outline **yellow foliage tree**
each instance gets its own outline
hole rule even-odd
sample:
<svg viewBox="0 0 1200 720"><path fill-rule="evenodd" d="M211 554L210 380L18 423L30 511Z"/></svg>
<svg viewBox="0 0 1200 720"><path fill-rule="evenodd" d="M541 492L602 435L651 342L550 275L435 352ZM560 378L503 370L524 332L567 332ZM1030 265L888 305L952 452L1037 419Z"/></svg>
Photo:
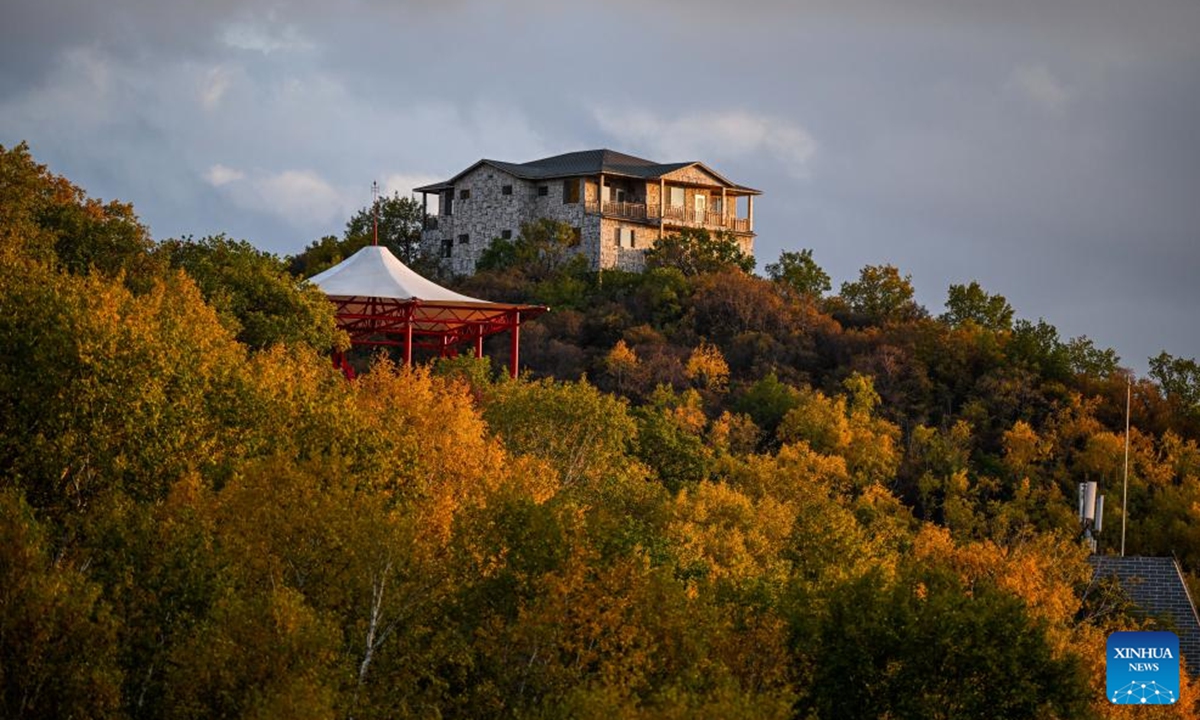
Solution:
<svg viewBox="0 0 1200 720"><path fill-rule="evenodd" d="M689 380L705 391L716 394L727 392L730 371L729 367L723 355L715 345L704 342L693 350L685 366L685 373Z"/></svg>

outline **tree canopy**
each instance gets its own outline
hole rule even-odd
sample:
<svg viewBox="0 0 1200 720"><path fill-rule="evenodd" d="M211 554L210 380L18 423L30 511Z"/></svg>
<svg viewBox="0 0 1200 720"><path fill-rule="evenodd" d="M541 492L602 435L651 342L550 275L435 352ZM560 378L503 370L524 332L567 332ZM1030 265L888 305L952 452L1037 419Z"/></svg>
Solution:
<svg viewBox="0 0 1200 720"><path fill-rule="evenodd" d="M280 259L225 236L155 242L130 217L37 165L21 146L0 151L0 717L514 718L1128 717L1105 699L1103 656L1109 632L1168 626L1138 612L1116 588L1095 584L1074 515L1079 478L1116 478L1124 461L1124 393L1132 393L1128 553L1177 556L1192 593L1200 589L1200 430L1194 411L1195 362L1164 354L1153 360L1151 378L1133 378L1086 337L1063 342L1048 321L1009 320L1007 304L969 284L952 293L948 316L931 318L913 303L911 283L893 267L872 266L834 298L804 252L780 260L766 280L690 247L644 273L589 273L559 225L532 225L487 272L451 281L460 289L524 302L571 301L523 328L523 377L510 379L497 360L456 358L404 367L382 352L361 359L368 370L349 382L329 363L329 312ZM1189 680L1164 717L1195 718L1198 686ZM1120 504L1109 502L1105 526L1120 525Z"/></svg>

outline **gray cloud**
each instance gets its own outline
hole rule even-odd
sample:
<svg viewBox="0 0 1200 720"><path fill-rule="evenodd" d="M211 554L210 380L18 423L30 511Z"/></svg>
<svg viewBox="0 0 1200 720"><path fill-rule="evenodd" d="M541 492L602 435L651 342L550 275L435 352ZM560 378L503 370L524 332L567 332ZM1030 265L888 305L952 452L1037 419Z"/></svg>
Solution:
<svg viewBox="0 0 1200 720"><path fill-rule="evenodd" d="M479 157L524 160L566 150L605 145L666 160L702 159L736 180L767 191L757 208L760 267L786 248L810 247L839 281L867 263L892 262L914 275L923 301L938 311L948 283L975 279L1008 297L1024 317L1046 316L1067 335L1086 334L1117 349L1135 368L1161 349L1200 356L1200 327L1190 318L1200 295L1190 276L1200 264L1200 63L1200 4L1187 0L1130 4L1122 0L849 2L764 0L738 4L701 0L573 6L547 1L402 3L367 0L336 8L314 0L215 2L176 7L147 0L59 0L8 7L0 35L0 144L29 139L38 158L101 196L132 199L157 236L226 231L278 252L293 252L314 238L340 229L343 214L367 202L372 179L393 185L449 175Z"/></svg>

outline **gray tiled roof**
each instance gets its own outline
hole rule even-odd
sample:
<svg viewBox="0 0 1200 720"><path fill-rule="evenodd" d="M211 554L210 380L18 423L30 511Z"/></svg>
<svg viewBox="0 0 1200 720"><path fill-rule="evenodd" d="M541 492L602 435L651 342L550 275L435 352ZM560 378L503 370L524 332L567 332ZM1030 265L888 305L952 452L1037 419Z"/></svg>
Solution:
<svg viewBox="0 0 1200 720"><path fill-rule="evenodd" d="M448 189L460 178L480 165L488 164L521 179L535 180L604 174L649 179L655 179L687 166L698 165L733 188L756 192L752 189L729 181L699 161L660 163L607 149L597 149L567 153L522 163L513 163L488 159L481 160L444 182L416 188L416 192L431 192Z"/></svg>
<svg viewBox="0 0 1200 720"><path fill-rule="evenodd" d="M1125 556L1093 556L1088 559L1095 569L1094 578L1115 577L1128 597L1147 614L1170 617L1180 641L1180 649L1186 661L1189 674L1195 677L1200 674L1200 621L1176 560L1169 557Z"/></svg>

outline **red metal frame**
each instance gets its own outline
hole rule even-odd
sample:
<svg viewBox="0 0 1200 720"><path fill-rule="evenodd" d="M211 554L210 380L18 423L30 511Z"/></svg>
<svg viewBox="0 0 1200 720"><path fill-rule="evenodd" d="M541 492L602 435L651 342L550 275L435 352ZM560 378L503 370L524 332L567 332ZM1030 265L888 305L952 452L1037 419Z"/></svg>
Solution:
<svg viewBox="0 0 1200 720"><path fill-rule="evenodd" d="M477 305L433 303L419 300L401 300L373 297L330 297L336 308L335 315L339 327L348 333L353 346L388 346L404 348L404 363L411 366L413 348L437 350L441 357L457 357L459 345L472 342L475 357L483 357L483 339L490 335L506 331L511 331L510 358L510 373L515 378L518 374L520 325L522 321L534 318L548 311L545 306L512 305L481 303ZM339 367L346 367L344 358L337 354L334 361Z"/></svg>

